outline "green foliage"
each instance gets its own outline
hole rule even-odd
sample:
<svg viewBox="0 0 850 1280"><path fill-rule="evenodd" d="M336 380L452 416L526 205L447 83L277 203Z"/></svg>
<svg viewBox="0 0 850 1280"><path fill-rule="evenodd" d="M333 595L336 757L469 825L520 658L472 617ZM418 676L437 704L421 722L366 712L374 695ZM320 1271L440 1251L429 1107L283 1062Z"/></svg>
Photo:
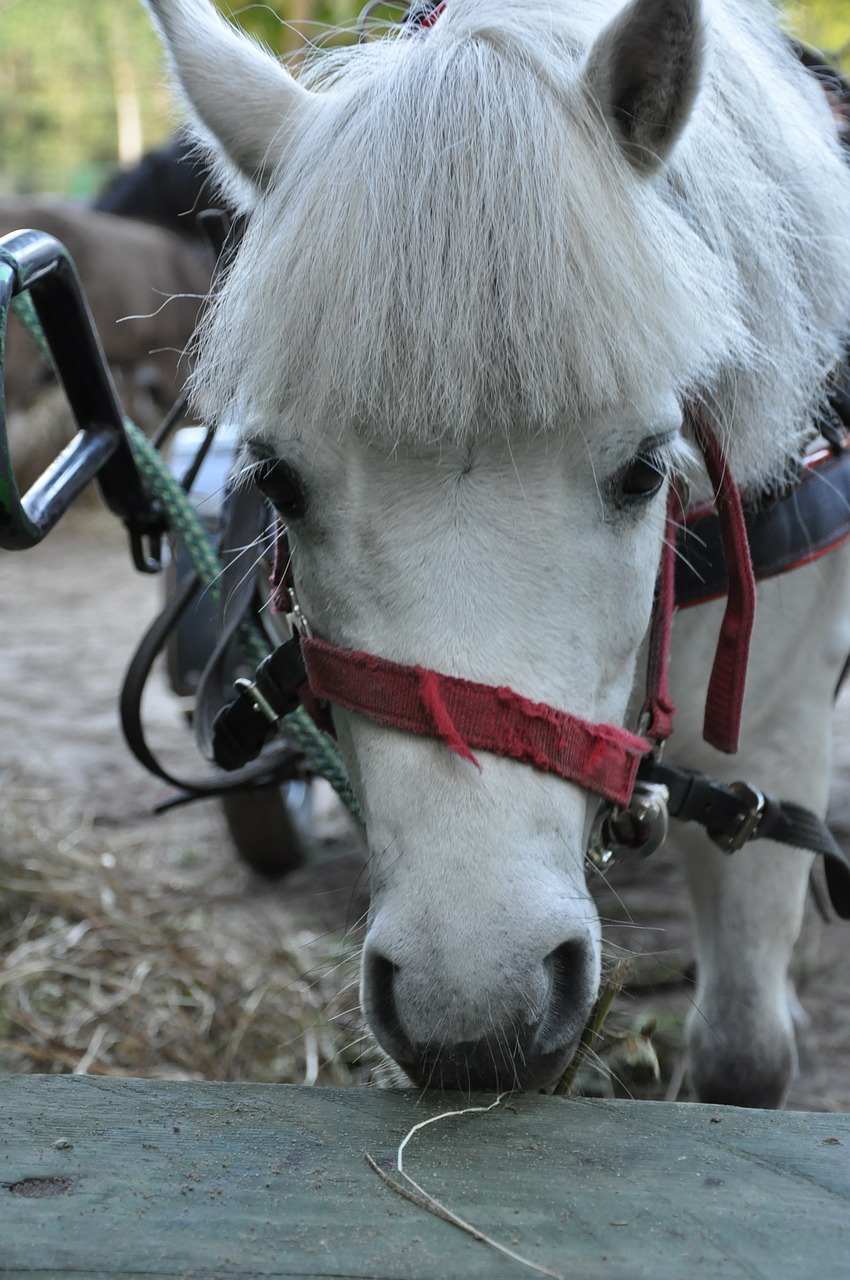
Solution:
<svg viewBox="0 0 850 1280"><path fill-rule="evenodd" d="M164 140L175 124L173 101L167 85L160 45L141 0L0 0L0 193L49 191L89 197L123 161L131 162L140 145L146 150ZM289 52L308 39L320 38L329 25L352 24L357 0L276 0L272 3L238 5L216 0L225 14L235 10L238 22L277 53Z"/></svg>
<svg viewBox="0 0 850 1280"><path fill-rule="evenodd" d="M0 0L0 190L38 191L47 189L86 195L101 175L113 167L119 154L119 111L124 111L125 131L131 115L138 107L143 143L152 145L168 133L168 94L165 87L160 49L145 12L137 0Z"/></svg>
<svg viewBox="0 0 850 1280"><path fill-rule="evenodd" d="M221 11L236 20L240 26L276 53L283 55L299 49L307 42L324 41L329 31L338 27L350 27L356 18L360 6L356 0L266 0L261 4L239 4L237 0L230 4L227 0L214 0Z"/></svg>
<svg viewBox="0 0 850 1280"><path fill-rule="evenodd" d="M804 42L824 51L828 59L846 73L850 70L850 0L804 0L806 2L786 8L789 25Z"/></svg>

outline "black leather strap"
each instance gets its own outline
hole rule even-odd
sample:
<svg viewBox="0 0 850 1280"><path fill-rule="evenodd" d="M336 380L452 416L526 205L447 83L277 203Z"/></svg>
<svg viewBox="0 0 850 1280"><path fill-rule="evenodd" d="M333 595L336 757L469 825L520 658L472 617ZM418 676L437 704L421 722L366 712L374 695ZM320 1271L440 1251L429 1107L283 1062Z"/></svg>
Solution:
<svg viewBox="0 0 850 1280"><path fill-rule="evenodd" d="M638 776L643 781L665 784L669 792L668 810L670 815L684 821L698 822L721 845L731 843L733 850L743 833L745 842L756 839L769 839L823 855L828 890L833 907L841 919L850 919L850 861L823 821L802 806L759 795L760 806L753 801L757 793L740 784L725 784L704 774L647 759L641 763Z"/></svg>
<svg viewBox="0 0 850 1280"><path fill-rule="evenodd" d="M300 703L299 688L305 684L307 677L298 639L294 638L275 649L258 667L251 681L239 681L237 696L218 711L213 723L212 748L214 759L218 765L228 771L240 769L258 756L267 740L276 732L279 721L286 715L296 710Z"/></svg>
<svg viewBox="0 0 850 1280"><path fill-rule="evenodd" d="M133 754L148 771L177 788L186 799L220 795L226 792L266 786L298 777L299 754L293 744L283 739L276 742L255 763L228 773L215 772L199 777L183 777L174 774L162 764L148 745L141 715L142 694L155 661L180 618L193 601L200 587L197 577L192 574L181 586L147 630L138 646L126 672L119 703L121 722L126 740Z"/></svg>
<svg viewBox="0 0 850 1280"><path fill-rule="evenodd" d="M268 504L262 494L252 486L231 490L225 496L219 541L219 553L222 569L219 579L220 603L216 628L216 643L203 671L196 693L193 728L198 747L207 760L215 760L213 741L215 719L219 711L233 696L234 669L233 658L234 639L242 620L257 603L257 557L269 520Z"/></svg>

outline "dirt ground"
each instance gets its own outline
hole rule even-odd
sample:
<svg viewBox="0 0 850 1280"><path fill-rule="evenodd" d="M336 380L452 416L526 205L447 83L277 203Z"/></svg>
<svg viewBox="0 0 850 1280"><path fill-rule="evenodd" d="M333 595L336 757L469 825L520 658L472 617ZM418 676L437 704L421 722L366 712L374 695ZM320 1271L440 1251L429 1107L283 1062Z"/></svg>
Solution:
<svg viewBox="0 0 850 1280"><path fill-rule="evenodd" d="M116 702L124 667L159 599L161 582L137 574L131 567L121 526L104 512L90 509L71 513L39 548L22 554L0 553L0 777L6 804L35 800L48 832L85 824L106 840L117 834L117 872L128 886L217 900L235 933L247 938L261 928L296 937L301 930L341 932L357 924L365 907L363 864L353 831L343 813L323 795L316 798L314 861L282 882L268 884L237 861L217 802L204 802L153 816L152 807L169 790L135 763L121 739ZM677 1036L690 1001L691 971L686 896L677 867L657 856L634 872L619 871L615 884L632 921L626 936L633 950L654 955L652 974L643 966L642 990L621 997L618 1017L637 1026L648 1017ZM822 924L812 909L800 947L799 990L811 1022L802 1045L802 1070L789 1104L797 1109L850 1111L850 924ZM152 738L174 766L198 769L182 710L160 675L152 680L145 707ZM836 763L832 815L836 835L850 843L850 699L843 700L836 717ZM663 1086L667 1096L688 1096L674 1065ZM614 913L613 900L601 903L603 917Z"/></svg>

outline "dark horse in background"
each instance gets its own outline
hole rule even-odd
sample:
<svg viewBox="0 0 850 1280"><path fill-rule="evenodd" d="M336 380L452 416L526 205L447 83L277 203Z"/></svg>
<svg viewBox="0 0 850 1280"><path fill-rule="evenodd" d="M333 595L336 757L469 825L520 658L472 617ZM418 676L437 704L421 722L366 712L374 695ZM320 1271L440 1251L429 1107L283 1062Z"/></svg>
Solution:
<svg viewBox="0 0 850 1280"><path fill-rule="evenodd" d="M146 153L135 167L115 175L94 202L93 207L96 211L137 219L160 226L189 238L207 243L205 234L198 224L197 214L213 206L219 207L208 168L185 133L179 131L164 145Z"/></svg>

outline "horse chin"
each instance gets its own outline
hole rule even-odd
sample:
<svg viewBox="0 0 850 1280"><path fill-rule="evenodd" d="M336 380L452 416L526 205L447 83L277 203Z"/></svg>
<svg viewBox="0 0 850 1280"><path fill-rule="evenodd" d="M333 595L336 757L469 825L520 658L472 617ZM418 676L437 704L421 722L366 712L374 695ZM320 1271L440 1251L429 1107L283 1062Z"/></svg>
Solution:
<svg viewBox="0 0 850 1280"><path fill-rule="evenodd" d="M435 1057L426 1052L414 1061L397 1063L413 1084L422 1089L470 1093L535 1092L551 1087L563 1076L577 1049L579 1036L575 1036L568 1046L550 1052L515 1058L508 1056L504 1045L484 1040L453 1046L451 1051Z"/></svg>

